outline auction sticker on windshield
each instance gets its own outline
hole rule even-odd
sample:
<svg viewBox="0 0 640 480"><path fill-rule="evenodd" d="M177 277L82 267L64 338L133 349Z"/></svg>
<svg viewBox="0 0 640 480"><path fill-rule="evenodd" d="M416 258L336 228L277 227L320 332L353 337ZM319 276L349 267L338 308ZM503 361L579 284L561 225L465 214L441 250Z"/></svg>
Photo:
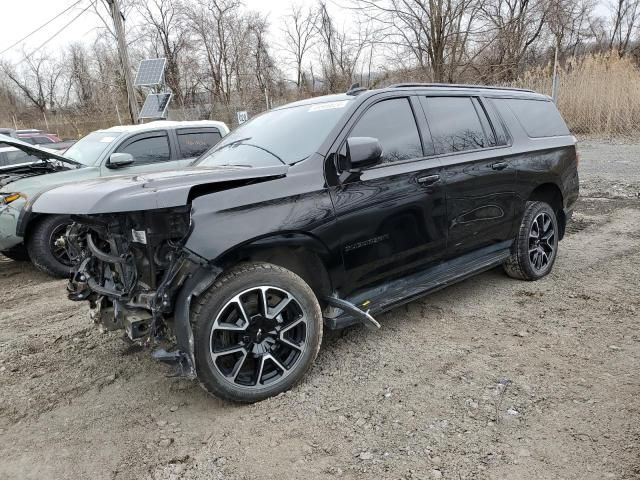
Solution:
<svg viewBox="0 0 640 480"><path fill-rule="evenodd" d="M345 100L343 101L329 102L325 103L312 105L307 112L312 112L333 109L338 109L346 107L349 101Z"/></svg>

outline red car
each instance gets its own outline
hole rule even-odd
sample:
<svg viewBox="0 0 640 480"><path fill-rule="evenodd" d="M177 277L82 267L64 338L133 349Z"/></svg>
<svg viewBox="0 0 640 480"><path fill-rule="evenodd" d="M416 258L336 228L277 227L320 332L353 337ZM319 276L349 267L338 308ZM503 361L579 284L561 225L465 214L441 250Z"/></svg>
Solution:
<svg viewBox="0 0 640 480"><path fill-rule="evenodd" d="M53 134L47 133L37 130L18 130L16 131L18 138L28 143L36 145L41 145L54 143L58 143L62 141L59 137Z"/></svg>

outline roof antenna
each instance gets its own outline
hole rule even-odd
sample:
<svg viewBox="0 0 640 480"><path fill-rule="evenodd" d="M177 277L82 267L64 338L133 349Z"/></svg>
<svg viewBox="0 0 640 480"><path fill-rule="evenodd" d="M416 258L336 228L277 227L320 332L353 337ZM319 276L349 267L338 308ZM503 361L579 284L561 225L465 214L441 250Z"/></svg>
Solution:
<svg viewBox="0 0 640 480"><path fill-rule="evenodd" d="M367 88L362 87L361 88L359 83L353 83L345 94L354 96L358 94L367 90Z"/></svg>

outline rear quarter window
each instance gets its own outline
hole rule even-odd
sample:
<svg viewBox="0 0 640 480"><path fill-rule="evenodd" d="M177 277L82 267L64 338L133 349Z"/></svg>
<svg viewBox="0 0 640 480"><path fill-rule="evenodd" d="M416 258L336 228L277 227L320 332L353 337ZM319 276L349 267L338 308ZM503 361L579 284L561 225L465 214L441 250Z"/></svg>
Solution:
<svg viewBox="0 0 640 480"><path fill-rule="evenodd" d="M181 130L177 132L179 146L182 158L193 158L198 157L207 151L221 140L221 135L218 130L210 129L203 131Z"/></svg>
<svg viewBox="0 0 640 480"><path fill-rule="evenodd" d="M514 114L529 137L534 138L571 135L562 117L553 102L540 100L518 99L494 99L495 104L500 108L507 106Z"/></svg>

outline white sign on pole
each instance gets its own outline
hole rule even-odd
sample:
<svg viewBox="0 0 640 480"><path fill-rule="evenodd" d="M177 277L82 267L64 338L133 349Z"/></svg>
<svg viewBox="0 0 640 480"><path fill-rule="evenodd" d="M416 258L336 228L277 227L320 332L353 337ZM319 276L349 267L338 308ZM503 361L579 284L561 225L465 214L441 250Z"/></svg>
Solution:
<svg viewBox="0 0 640 480"><path fill-rule="evenodd" d="M240 124L245 123L249 118L248 112L246 111L239 111L237 112L237 116L238 124Z"/></svg>

